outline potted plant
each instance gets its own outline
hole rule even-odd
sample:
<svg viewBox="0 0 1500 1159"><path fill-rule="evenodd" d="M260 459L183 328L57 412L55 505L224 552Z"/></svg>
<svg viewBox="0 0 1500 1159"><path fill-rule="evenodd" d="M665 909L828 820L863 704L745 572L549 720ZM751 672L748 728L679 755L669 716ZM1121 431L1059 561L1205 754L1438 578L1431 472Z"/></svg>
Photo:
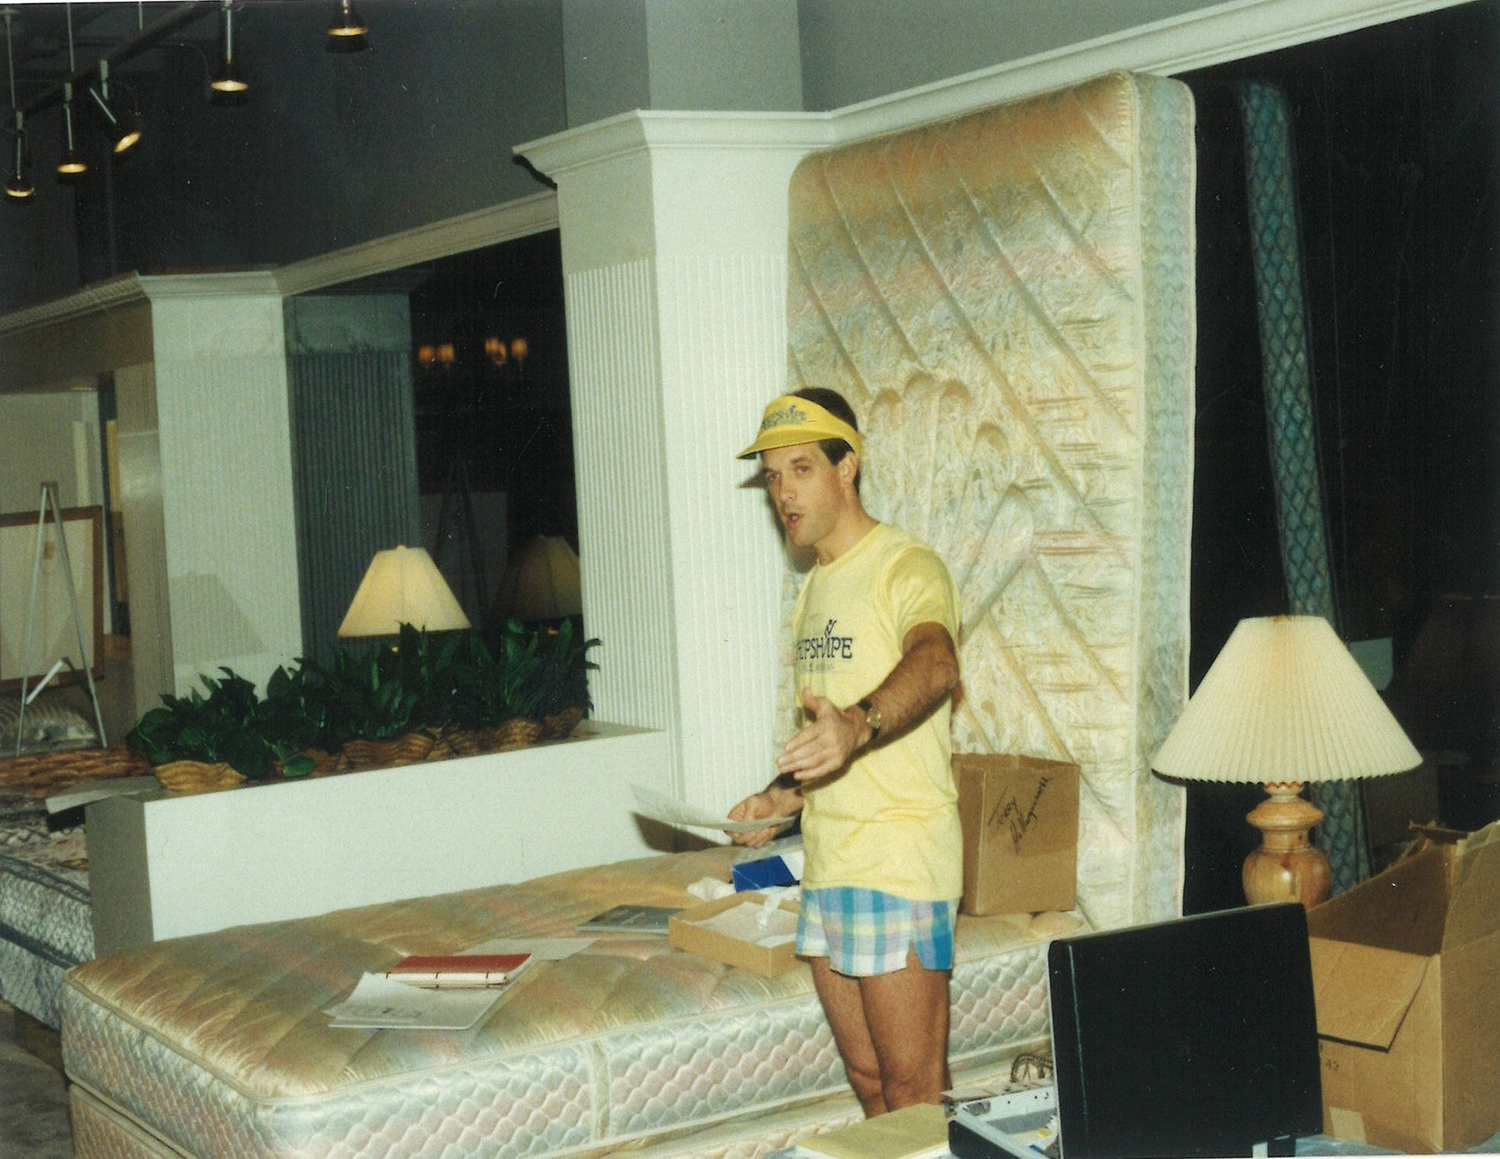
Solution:
<svg viewBox="0 0 1500 1159"><path fill-rule="evenodd" d="M167 787L182 790L218 787L247 779L266 779L278 771L291 776L312 768L295 760L301 740L266 730L262 705L251 682L225 667L220 678L202 677L206 695L193 688L185 697L163 695L161 706L146 712L127 736L126 745L156 766L157 775Z"/></svg>
<svg viewBox="0 0 1500 1159"><path fill-rule="evenodd" d="M554 629L539 633L535 681L537 700L535 711L542 723L542 739L555 739L569 736L592 707L587 684L587 672L599 667L587 658L588 650L600 644L598 639L583 640L572 619L565 619Z"/></svg>

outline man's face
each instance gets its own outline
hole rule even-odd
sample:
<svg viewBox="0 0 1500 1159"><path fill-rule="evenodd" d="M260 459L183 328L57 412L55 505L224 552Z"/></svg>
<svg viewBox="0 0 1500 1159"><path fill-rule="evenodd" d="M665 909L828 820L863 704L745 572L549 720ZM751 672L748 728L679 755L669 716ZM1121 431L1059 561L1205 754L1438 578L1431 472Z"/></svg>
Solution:
<svg viewBox="0 0 1500 1159"><path fill-rule="evenodd" d="M799 548L814 546L833 531L844 508L844 499L840 472L816 442L763 451L761 457L762 467L770 497L792 543Z"/></svg>

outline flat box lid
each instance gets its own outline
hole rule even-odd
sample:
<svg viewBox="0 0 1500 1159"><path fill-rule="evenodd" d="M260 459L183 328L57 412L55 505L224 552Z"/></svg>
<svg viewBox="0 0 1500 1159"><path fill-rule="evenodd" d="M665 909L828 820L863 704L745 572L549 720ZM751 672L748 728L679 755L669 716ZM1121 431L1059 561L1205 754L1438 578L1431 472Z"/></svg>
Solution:
<svg viewBox="0 0 1500 1159"><path fill-rule="evenodd" d="M1254 1144L1317 1134L1322 1128L1320 1064L1305 910L1299 904L1278 904L1225 911L1056 941L1049 948L1050 1005L1063 1158L1249 1154Z"/></svg>

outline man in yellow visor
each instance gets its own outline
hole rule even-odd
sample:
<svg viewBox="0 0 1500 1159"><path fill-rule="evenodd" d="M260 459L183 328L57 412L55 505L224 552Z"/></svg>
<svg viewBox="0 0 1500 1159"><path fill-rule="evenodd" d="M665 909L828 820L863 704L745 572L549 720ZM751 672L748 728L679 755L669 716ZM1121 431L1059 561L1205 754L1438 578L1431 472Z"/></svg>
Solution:
<svg viewBox="0 0 1500 1159"><path fill-rule="evenodd" d="M840 394L811 387L776 399L767 407L757 439L738 456L760 459L769 496L791 543L813 552L816 561L800 592L794 620L795 668L803 725L778 757L779 777L730 811L733 820L779 817L801 810L805 860L797 951L811 962L814 980L855 1093L869 1116L920 1102L938 1103L948 1082L946 1062L954 924L962 883L962 842L950 758L950 694L957 683L958 594L948 570L933 550L865 512L856 487L863 447L853 411ZM775 835L769 827L734 838L759 846Z"/></svg>

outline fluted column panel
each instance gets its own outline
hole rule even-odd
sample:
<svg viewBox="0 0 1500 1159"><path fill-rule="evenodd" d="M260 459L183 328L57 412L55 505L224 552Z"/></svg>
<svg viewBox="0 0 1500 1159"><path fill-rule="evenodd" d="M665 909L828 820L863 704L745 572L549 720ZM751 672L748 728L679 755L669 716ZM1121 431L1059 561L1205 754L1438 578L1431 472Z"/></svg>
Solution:
<svg viewBox="0 0 1500 1159"><path fill-rule="evenodd" d="M784 649L777 618L782 563L779 534L755 465L732 456L752 439L763 404L781 390L784 379L786 261L783 252L767 254L692 254L661 259L658 267L662 349L663 434L668 466L673 608L680 633L677 668L685 791L688 799L709 808L724 809L770 779L777 662Z"/></svg>
<svg viewBox="0 0 1500 1159"><path fill-rule="evenodd" d="M672 563L666 515L668 496L661 435L662 414L651 265L641 259L566 275L565 286L585 630L603 642L595 654L600 667L589 679L595 717L672 733L674 754L679 738L673 681L675 638L670 579Z"/></svg>
<svg viewBox="0 0 1500 1159"><path fill-rule="evenodd" d="M166 568L174 681L180 693L195 683L199 674L226 664L255 682L263 682L277 664L291 662L301 649L286 369L281 302L278 295L201 297L186 295L154 301L153 318Z"/></svg>

